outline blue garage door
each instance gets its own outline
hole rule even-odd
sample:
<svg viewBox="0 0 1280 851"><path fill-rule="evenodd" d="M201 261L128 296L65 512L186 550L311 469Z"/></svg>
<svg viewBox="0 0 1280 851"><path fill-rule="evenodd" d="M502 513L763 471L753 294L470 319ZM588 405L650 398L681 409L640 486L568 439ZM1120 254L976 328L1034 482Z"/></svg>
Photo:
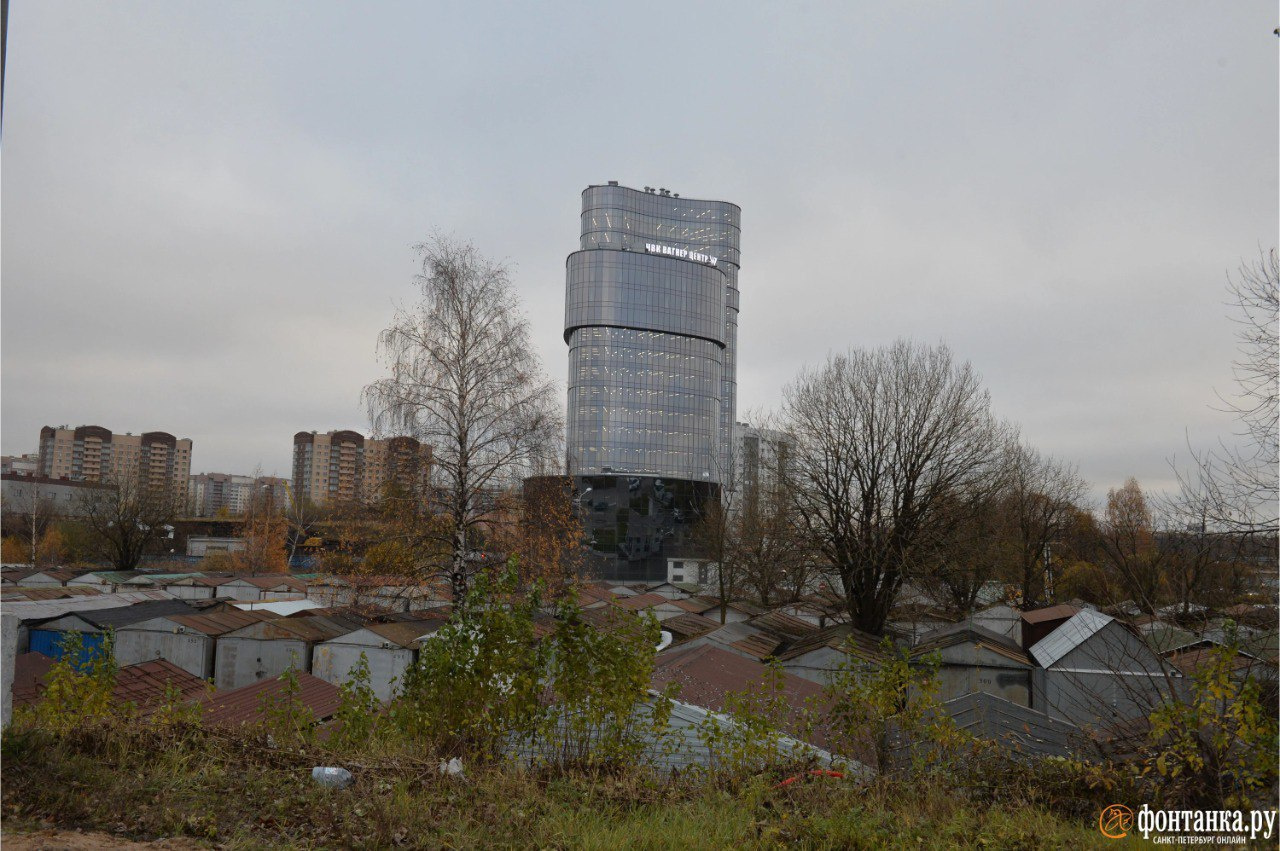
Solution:
<svg viewBox="0 0 1280 851"><path fill-rule="evenodd" d="M33 629L30 634L29 651L38 652L59 661L64 656L63 645L67 633L61 631ZM77 668L83 669L104 650L104 635L100 633L81 633L82 646L76 662Z"/></svg>

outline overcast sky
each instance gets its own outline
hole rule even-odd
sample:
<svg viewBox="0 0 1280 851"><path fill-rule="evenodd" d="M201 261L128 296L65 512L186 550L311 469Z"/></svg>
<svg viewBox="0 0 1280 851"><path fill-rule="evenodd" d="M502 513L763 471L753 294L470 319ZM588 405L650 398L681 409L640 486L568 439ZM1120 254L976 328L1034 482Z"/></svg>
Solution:
<svg viewBox="0 0 1280 851"><path fill-rule="evenodd" d="M568 363L562 333L565 256L578 246L581 189L611 179L738 203L743 209L738 411L773 408L796 371L846 347L880 346L900 337L948 344L983 375L999 414L1019 424L1032 445L1077 464L1098 495L1132 475L1156 489L1170 481L1168 458L1231 434L1232 419L1213 410L1215 391L1230 392L1234 341L1225 292L1227 274L1277 241L1277 22L1274 2L685 3L554 4L253 2L11 2L3 122L2 452L34 452L42 424L98 424L116 431L164 430L194 440L193 471L288 473L295 431L369 427L358 393L380 373L374 338L412 291L413 244L435 229L472 239L489 256L509 259L546 368L563 385Z"/></svg>

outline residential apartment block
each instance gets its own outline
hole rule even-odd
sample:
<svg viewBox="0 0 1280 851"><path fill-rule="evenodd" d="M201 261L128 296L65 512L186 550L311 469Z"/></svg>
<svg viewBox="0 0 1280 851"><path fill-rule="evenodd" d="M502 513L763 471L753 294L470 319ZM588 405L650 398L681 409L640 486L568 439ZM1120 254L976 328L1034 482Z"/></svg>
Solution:
<svg viewBox="0 0 1280 851"><path fill-rule="evenodd" d="M372 502L377 500L388 482L394 480L411 489L424 482L430 463L430 449L411 437L395 437L384 439L368 439L351 429L324 433L300 432L294 436L293 471L293 487L297 497L320 505L332 503Z"/></svg>
<svg viewBox="0 0 1280 851"><path fill-rule="evenodd" d="M14 474L32 476L38 475L39 456L35 453L29 453L17 456L0 456L0 474Z"/></svg>
<svg viewBox="0 0 1280 851"><path fill-rule="evenodd" d="M190 439L180 439L166 432L154 431L136 435L131 432L119 434L97 425L83 425L75 428L46 426L41 429L38 460L38 474L53 479L99 482L139 473L152 487L172 487L185 492L190 474L192 443Z"/></svg>
<svg viewBox="0 0 1280 851"><path fill-rule="evenodd" d="M190 476L188 488L189 511L193 517L212 517L222 514L237 516L246 514L255 498L269 496L272 506L283 509L289 502L289 483L287 479L268 476L253 476L218 473L203 473Z"/></svg>

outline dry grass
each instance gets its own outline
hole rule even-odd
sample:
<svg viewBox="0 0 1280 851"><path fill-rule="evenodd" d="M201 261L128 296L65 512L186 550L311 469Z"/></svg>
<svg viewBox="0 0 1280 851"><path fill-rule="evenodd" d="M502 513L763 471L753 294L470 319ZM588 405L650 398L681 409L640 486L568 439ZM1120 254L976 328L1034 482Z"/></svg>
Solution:
<svg viewBox="0 0 1280 851"><path fill-rule="evenodd" d="M320 750L269 749L252 736L215 734L195 727L175 736L116 729L58 739L41 732L8 730L4 737L3 811L7 831L53 827L102 831L138 840L178 836L225 848L738 848L992 847L997 848L1124 847L1101 838L1091 820L1064 820L1031 803L973 804L960 793L940 787L886 783L863 787L826 777L775 789L776 778L742 778L727 784L692 778L659 779L639 772L597 776L535 774L507 765L471 766L465 782L442 778L427 755L411 751L356 754L342 761ZM341 791L318 788L310 779L310 767L321 763L352 766L356 785Z"/></svg>

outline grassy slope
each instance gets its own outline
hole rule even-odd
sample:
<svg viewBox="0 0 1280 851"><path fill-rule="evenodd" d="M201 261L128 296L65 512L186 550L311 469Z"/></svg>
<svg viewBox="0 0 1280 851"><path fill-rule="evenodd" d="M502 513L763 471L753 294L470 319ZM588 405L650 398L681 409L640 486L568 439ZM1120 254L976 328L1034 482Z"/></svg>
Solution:
<svg viewBox="0 0 1280 851"><path fill-rule="evenodd" d="M442 779L424 762L403 759L356 771L357 784L345 791L320 789L309 778L309 766L344 762L325 755L268 753L250 741L197 738L171 741L162 747L144 739L69 742L9 733L5 736L3 801L6 831L45 824L100 829L136 837L191 835L224 847L339 847L736 848L795 847L818 848L995 848L1126 847L1126 843L1102 839L1089 817L1073 823L1028 805L973 806L954 793L911 786L855 787L843 781L822 779L779 790L759 777L731 788L687 780L662 782L635 777L562 777L543 780L508 768L489 768L464 782Z"/></svg>

